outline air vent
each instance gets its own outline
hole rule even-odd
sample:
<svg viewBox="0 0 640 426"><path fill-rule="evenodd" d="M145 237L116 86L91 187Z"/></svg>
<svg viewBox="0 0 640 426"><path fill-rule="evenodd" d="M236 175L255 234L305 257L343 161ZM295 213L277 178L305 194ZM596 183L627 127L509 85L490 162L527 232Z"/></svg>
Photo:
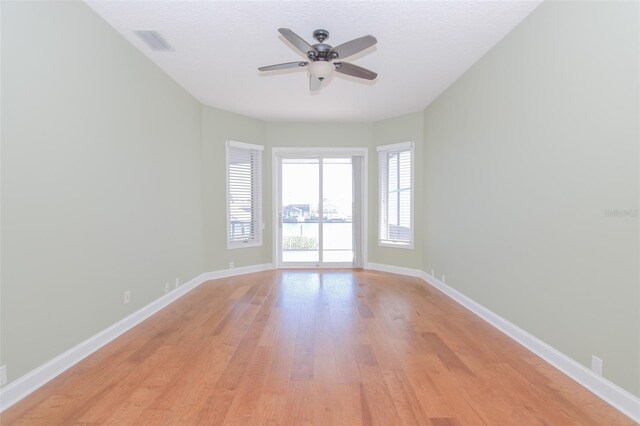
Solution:
<svg viewBox="0 0 640 426"><path fill-rule="evenodd" d="M133 32L148 45L151 50L156 51L172 51L174 50L163 37L161 34L156 31L150 30L134 30Z"/></svg>

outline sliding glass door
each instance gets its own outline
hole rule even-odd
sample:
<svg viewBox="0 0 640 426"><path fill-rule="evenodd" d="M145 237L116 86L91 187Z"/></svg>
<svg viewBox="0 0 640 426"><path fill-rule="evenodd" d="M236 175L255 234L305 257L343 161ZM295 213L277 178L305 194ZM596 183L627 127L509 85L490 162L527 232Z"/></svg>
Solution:
<svg viewBox="0 0 640 426"><path fill-rule="evenodd" d="M353 239L354 235L353 210L353 170L351 158L328 158L322 160L322 187L323 197L322 208L323 212L322 219L323 230L322 235L322 262L331 262L346 263L353 262L354 256L354 248Z"/></svg>
<svg viewBox="0 0 640 426"><path fill-rule="evenodd" d="M281 232L281 259L283 263L318 263L320 259L320 222L319 218L320 180L320 159L282 159L281 167L282 183L282 204L280 228Z"/></svg>
<svg viewBox="0 0 640 426"><path fill-rule="evenodd" d="M305 156L281 155L277 157L277 223L278 232L276 246L278 265L282 267L349 267L360 266L361 228L360 213L361 207L356 201L362 198L357 196L361 191L361 156L319 155L306 154Z"/></svg>

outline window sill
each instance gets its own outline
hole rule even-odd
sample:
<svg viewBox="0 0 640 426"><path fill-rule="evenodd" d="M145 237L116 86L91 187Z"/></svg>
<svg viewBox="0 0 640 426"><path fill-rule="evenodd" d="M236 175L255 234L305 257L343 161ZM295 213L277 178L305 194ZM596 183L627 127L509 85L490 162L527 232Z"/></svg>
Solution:
<svg viewBox="0 0 640 426"><path fill-rule="evenodd" d="M262 242L257 242L237 243L229 243L228 241L227 245L227 249L231 250L232 249L239 249L244 248L257 247L262 246Z"/></svg>
<svg viewBox="0 0 640 426"><path fill-rule="evenodd" d="M383 241L378 241L378 245L382 247L398 248L403 249L414 249L414 247L413 243L399 243Z"/></svg>

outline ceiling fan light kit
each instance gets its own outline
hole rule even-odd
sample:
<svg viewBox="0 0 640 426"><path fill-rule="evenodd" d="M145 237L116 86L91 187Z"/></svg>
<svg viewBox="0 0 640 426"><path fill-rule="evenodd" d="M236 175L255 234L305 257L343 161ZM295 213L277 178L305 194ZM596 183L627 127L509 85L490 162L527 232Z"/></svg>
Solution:
<svg viewBox="0 0 640 426"><path fill-rule="evenodd" d="M317 78L322 81L323 80L331 75L335 69L335 65L330 62L326 61L316 61L309 64L308 69L309 73L313 78Z"/></svg>
<svg viewBox="0 0 640 426"><path fill-rule="evenodd" d="M302 68L306 67L310 75L310 90L314 91L319 89L324 81L335 71L347 75L368 80L373 80L377 77L376 73L353 64L344 62L334 62L335 60L350 57L376 44L377 40L369 34L334 47L323 42L329 37L329 31L322 29L315 30L312 35L318 43L311 45L288 28L281 28L277 31L297 49L306 56L309 62L292 62L260 67L258 71L269 71L294 68Z"/></svg>

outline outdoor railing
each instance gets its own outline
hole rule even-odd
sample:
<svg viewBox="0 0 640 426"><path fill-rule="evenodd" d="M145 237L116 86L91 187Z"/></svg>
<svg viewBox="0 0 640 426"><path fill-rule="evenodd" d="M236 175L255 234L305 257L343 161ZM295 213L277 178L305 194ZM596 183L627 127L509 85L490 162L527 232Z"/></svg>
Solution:
<svg viewBox="0 0 640 426"><path fill-rule="evenodd" d="M296 236L283 236L283 242L282 247L284 251L294 251L315 250L319 249L318 237Z"/></svg>

